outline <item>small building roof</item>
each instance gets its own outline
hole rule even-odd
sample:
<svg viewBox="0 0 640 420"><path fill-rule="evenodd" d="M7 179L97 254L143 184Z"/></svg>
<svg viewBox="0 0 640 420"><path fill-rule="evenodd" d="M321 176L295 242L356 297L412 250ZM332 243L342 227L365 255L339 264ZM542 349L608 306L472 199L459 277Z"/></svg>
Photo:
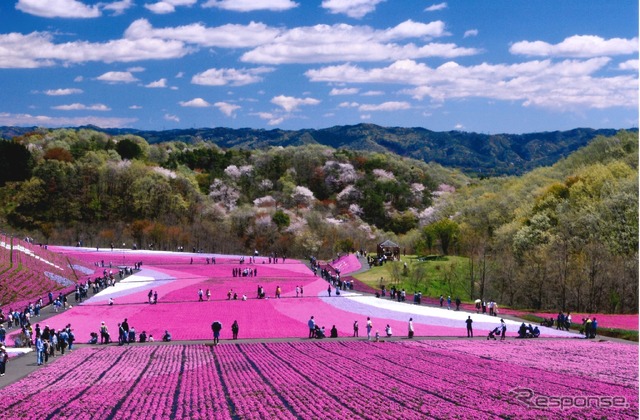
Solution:
<svg viewBox="0 0 640 420"><path fill-rule="evenodd" d="M390 240L385 240L385 241L379 244L379 246L384 248L393 247L399 247L399 245L394 242Z"/></svg>

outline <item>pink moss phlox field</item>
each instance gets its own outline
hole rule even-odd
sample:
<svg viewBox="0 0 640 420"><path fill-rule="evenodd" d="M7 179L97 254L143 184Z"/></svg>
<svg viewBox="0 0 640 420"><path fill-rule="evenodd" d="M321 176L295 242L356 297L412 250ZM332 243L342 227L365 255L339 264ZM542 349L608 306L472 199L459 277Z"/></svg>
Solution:
<svg viewBox="0 0 640 420"><path fill-rule="evenodd" d="M91 268L83 264L81 260L71 258L25 241L0 234L0 282L3 292L0 301L3 305L3 309L16 309L21 311L30 303L34 303L41 298L47 303L46 296L48 292L68 294L74 290L78 272L92 272ZM71 263L75 266L76 272L70 267Z"/></svg>
<svg viewBox="0 0 640 420"><path fill-rule="evenodd" d="M174 340L199 340L212 338L211 324L215 319L223 323L221 339L226 340L231 337L230 327L235 320L240 324L240 338L290 338L308 336L307 321L313 314L317 323L328 331L335 324L340 337L351 336L353 321L358 320L361 326L361 336L365 336L364 327L368 315L374 322L374 335L377 330L384 336L384 325L389 324L396 335L407 335L407 320L413 315L416 336L465 336L463 319L444 319L441 314L417 316L411 303L398 303L391 309L375 308L368 296L348 298L346 293L339 297L327 295L328 283L313 274L305 264L295 260L269 264L266 258L259 256L253 264L247 257L242 265L238 256L216 256L216 264L207 264L205 255L141 251L91 251L80 248L58 248L67 256L84 259L90 265L97 263L115 266L123 261L132 265L137 262L143 262L142 270L95 295L91 291L89 299L68 309L46 321L51 328L59 329L70 323L78 342L86 342L91 332L97 332L103 320L106 324L113 339L117 339L117 324L126 319L138 334L143 331L157 339L168 329ZM483 335L500 323L497 318L474 323L477 334ZM340 258L343 269L355 269L360 264L354 254ZM251 269L257 276L233 277L233 269ZM211 300L198 301L198 289L211 291ZM150 305L147 300L150 289L158 293L158 304ZM263 285L267 299L257 299L257 285ZM304 286L304 297L296 298L296 286ZM229 290L238 294L238 300L228 299ZM281 287L282 298L275 299L276 287ZM508 335L515 334L516 328L509 326ZM248 301L241 301L241 295L247 295ZM108 305L109 299L114 299L114 306ZM544 336L555 332L542 331Z"/></svg>
<svg viewBox="0 0 640 420"><path fill-rule="evenodd" d="M49 417L66 417L94 419L157 418L223 419L240 418L281 418L324 419L347 418L385 419L457 418L466 419L499 418L524 418L577 419L600 418L632 419L638 417L638 355L636 345L607 342L552 340L494 342L453 340L385 342L350 342L325 340L309 342L267 343L209 346L198 345L112 346L79 349L2 390L0 410L6 418L39 419ZM616 397L625 398L629 406L622 408L606 408L593 405L560 409L528 406L516 398L512 390L524 387L539 396Z"/></svg>

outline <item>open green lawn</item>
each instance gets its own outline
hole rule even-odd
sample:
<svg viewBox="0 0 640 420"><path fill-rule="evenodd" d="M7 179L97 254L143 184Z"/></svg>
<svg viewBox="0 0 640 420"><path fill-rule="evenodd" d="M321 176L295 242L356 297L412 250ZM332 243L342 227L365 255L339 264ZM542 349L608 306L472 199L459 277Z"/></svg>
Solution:
<svg viewBox="0 0 640 420"><path fill-rule="evenodd" d="M409 293L421 291L424 296L439 297L442 293L445 297L450 295L454 300L457 295L463 301L469 301L469 260L465 257L450 256L442 257L436 260L421 261L414 254L401 257L401 262L391 262L379 267L373 267L369 270L353 276L359 280L375 288L380 288L383 283L389 289L394 285L399 289L403 288ZM407 270L403 269L406 262Z"/></svg>

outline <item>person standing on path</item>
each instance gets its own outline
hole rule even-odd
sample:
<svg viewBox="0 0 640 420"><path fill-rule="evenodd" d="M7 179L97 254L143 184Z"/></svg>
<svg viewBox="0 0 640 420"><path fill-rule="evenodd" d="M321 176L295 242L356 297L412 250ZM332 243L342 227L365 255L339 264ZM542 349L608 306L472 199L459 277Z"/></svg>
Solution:
<svg viewBox="0 0 640 420"><path fill-rule="evenodd" d="M448 308L446 309L450 310L451 308L451 298L452 297L448 296L447 301Z"/></svg>
<svg viewBox="0 0 640 420"><path fill-rule="evenodd" d="M129 344L129 332L130 328L129 325L128 320L129 319L125 318L121 325L123 332L122 336L122 340L123 344Z"/></svg>
<svg viewBox="0 0 640 420"><path fill-rule="evenodd" d="M371 339L372 322L370 318L371 317L367 317L367 322L366 326L367 332L367 338L369 342Z"/></svg>
<svg viewBox="0 0 640 420"><path fill-rule="evenodd" d="M308 322L309 334L309 338L314 338L315 336L315 328L316 324L313 316L312 315Z"/></svg>
<svg viewBox="0 0 640 420"><path fill-rule="evenodd" d="M359 335L358 336L359 327L358 322L359 321L355 320L353 326L353 337L358 337Z"/></svg>
<svg viewBox="0 0 640 420"><path fill-rule="evenodd" d="M469 338L473 338L473 330L472 325L473 321L469 315L466 321L465 320L467 331L467 337Z"/></svg>
<svg viewBox="0 0 640 420"><path fill-rule="evenodd" d="M213 333L214 340L214 345L217 345L219 342L220 331L222 330L222 323L219 321L214 321L211 326Z"/></svg>
<svg viewBox="0 0 640 420"><path fill-rule="evenodd" d="M408 338L413 338L414 334L413 320L414 319L410 318L408 326Z"/></svg>
<svg viewBox="0 0 640 420"><path fill-rule="evenodd" d="M5 376L6 365L8 360L8 355L6 351L5 345L1 345L0 348L0 376Z"/></svg>
<svg viewBox="0 0 640 420"><path fill-rule="evenodd" d="M231 327L232 331L232 335L234 340L237 340L238 337L239 327L237 320L234 320L234 321Z"/></svg>
<svg viewBox="0 0 640 420"><path fill-rule="evenodd" d="M38 337L36 341L37 365L39 366L43 364L44 353L44 349L45 349L44 343L41 337Z"/></svg>
<svg viewBox="0 0 640 420"><path fill-rule="evenodd" d="M507 327L505 322L502 318L501 320L501 341L504 341L506 337L506 335Z"/></svg>

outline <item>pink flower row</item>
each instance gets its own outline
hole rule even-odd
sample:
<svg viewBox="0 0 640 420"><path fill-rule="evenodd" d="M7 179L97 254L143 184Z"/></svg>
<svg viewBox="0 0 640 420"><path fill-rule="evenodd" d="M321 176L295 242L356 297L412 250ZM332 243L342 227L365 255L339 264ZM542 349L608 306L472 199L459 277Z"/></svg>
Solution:
<svg viewBox="0 0 640 420"><path fill-rule="evenodd" d="M154 346L82 348L35 372L24 379L3 389L0 410L6 417L40 418L50 416L73 416L77 418L235 418L398 418L453 417L468 419L483 418L638 418L637 348L633 345L559 340L524 341L520 343L449 341L357 342L302 342L204 346L158 345ZM526 406L511 394L514 388L527 388L541 396L614 396L625 398L629 405L625 408L601 408L593 406L561 410ZM588 371L591 366L598 372L594 375ZM558 359L550 360L548 355L558 355Z"/></svg>

